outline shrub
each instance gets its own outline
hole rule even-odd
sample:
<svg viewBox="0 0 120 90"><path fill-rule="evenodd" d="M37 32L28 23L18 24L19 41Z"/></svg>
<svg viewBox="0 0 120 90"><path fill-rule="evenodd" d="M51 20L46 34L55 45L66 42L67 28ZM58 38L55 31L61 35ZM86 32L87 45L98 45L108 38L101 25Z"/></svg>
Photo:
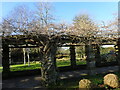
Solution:
<svg viewBox="0 0 120 90"><path fill-rule="evenodd" d="M81 79L83 80L80 80L79 84L79 88L83 88L88 90L92 88L92 82L90 80L86 79Z"/></svg>
<svg viewBox="0 0 120 90"><path fill-rule="evenodd" d="M113 88L118 88L119 87L119 83L118 76L114 74L108 74L104 76L104 85L107 85Z"/></svg>

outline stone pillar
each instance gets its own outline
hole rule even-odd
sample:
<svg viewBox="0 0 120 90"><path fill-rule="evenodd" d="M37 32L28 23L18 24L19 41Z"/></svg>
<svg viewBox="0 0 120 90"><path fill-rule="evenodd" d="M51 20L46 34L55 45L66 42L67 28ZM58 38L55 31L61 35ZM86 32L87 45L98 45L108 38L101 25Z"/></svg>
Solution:
<svg viewBox="0 0 120 90"><path fill-rule="evenodd" d="M75 50L75 46L70 46L70 56L71 66L74 68L76 65L76 55Z"/></svg>
<svg viewBox="0 0 120 90"><path fill-rule="evenodd" d="M96 66L99 66L101 62L100 49L100 47L97 43L95 46L95 58Z"/></svg>
<svg viewBox="0 0 120 90"><path fill-rule="evenodd" d="M43 86L46 86L44 87L48 86L52 86L56 84L57 78L57 73L55 63L56 49L57 51L56 44L51 42L48 44L42 49L41 54L41 74L43 81L42 79L43 83L42 82Z"/></svg>
<svg viewBox="0 0 120 90"><path fill-rule="evenodd" d="M95 71L95 56L94 49L94 45L90 44L89 44L84 47L87 49L85 49L87 57L86 60L87 60L87 64L88 74L91 75L95 75L96 74Z"/></svg>
<svg viewBox="0 0 120 90"><path fill-rule="evenodd" d="M9 48L7 44L3 44L2 42L2 50L3 48L2 53L2 63L3 69L3 73L9 73L10 71L9 58Z"/></svg>

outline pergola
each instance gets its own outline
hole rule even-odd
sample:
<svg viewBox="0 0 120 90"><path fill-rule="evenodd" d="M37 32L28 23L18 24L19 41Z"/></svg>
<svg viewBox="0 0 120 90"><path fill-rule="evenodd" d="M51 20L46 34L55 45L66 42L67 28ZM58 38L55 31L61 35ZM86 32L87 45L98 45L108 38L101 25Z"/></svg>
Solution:
<svg viewBox="0 0 120 90"><path fill-rule="evenodd" d="M86 42L86 37L70 36L66 35L62 35L59 37L59 41L57 43L53 41L55 40L53 39L51 40L49 45L48 48L50 52L47 53L46 56L42 54L40 54L42 64L41 68L42 72L42 77L46 80L43 80L47 83L50 83L55 82L54 79L57 73L56 68L56 58L55 54L56 54L57 47L63 46L70 47L70 55L71 67L73 67L73 69L76 65L75 48L75 46L79 46L84 45L85 47L85 48L87 59L86 58L87 63L87 67L89 71L88 74L91 75L95 74L95 70L96 64L99 64L100 62L100 45L113 45L113 44L117 46L119 48L115 48L118 50L118 56L119 66L120 64L120 38L109 38L107 37L105 38L98 37L94 38L100 40L96 42L95 40L87 40ZM2 50L3 48L2 54L2 58L3 74L5 73L9 74L10 70L9 59L9 48L32 48L37 47L42 48L43 44L39 41L44 40L45 42L45 39L46 35L42 35L42 33L38 39L37 36L25 35L15 35L2 37ZM56 41L56 38L55 39ZM46 59L43 59L44 58ZM47 60L48 59L50 60ZM54 73L51 73L52 72Z"/></svg>

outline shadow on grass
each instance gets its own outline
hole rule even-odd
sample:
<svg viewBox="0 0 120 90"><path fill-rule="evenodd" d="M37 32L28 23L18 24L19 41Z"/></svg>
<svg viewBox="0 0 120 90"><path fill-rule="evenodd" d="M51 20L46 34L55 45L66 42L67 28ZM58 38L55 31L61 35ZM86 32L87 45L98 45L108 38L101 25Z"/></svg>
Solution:
<svg viewBox="0 0 120 90"><path fill-rule="evenodd" d="M98 75L90 76L82 76L78 78L64 79L59 81L56 86L50 88L66 88L68 90L74 88L79 88L79 81L82 79L87 79L91 80L91 81L95 87L101 84L103 84L103 77L107 74L96 74ZM114 74L116 74L119 78L120 81L120 73L118 72L114 72ZM118 89L114 89L116 90L120 90L120 88Z"/></svg>

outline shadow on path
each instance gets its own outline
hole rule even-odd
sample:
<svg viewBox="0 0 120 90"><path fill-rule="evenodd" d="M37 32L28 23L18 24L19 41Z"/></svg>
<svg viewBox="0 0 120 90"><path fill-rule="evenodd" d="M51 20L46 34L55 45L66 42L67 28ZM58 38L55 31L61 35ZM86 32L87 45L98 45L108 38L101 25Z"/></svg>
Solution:
<svg viewBox="0 0 120 90"><path fill-rule="evenodd" d="M35 76L30 76L18 77L10 79L4 80L2 82L2 86L3 90L5 88L42 88L41 83L41 76L39 75L33 75ZM86 75L87 75L88 71L86 70L76 70L74 71L60 72L59 75L60 79L64 79L75 78L80 77ZM112 66L108 67L96 68L96 74L104 73L103 74L110 72L114 72L118 71L118 66Z"/></svg>

